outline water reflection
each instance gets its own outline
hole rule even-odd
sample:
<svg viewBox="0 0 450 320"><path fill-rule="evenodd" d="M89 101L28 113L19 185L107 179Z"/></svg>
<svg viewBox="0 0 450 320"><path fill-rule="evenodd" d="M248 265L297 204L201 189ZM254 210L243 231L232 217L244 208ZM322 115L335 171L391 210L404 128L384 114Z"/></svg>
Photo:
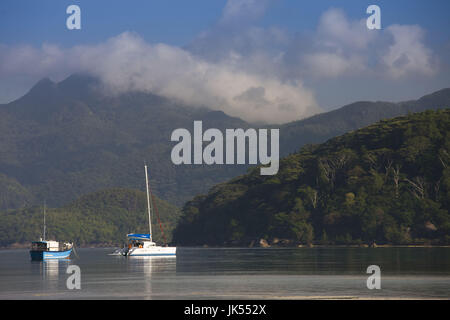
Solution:
<svg viewBox="0 0 450 320"><path fill-rule="evenodd" d="M35 281L35 285L39 288L40 294L36 295L38 296L43 295L47 292L52 292L65 287L66 269L71 264L71 260L66 259L62 260L54 260L32 261L30 265L32 274L39 275L39 281Z"/></svg>
<svg viewBox="0 0 450 320"><path fill-rule="evenodd" d="M42 265L43 271L43 279L51 281L52 280L57 280L58 278L59 273L60 261L58 260L46 260L48 261L43 261Z"/></svg>
<svg viewBox="0 0 450 320"><path fill-rule="evenodd" d="M180 248L176 257L133 257L109 256L110 249L87 249L80 249L80 258L69 261L30 262L28 252L23 250L0 251L0 298L75 299L112 299L116 298L149 299L175 299L242 298L246 299L281 298L297 299L307 297L331 296L336 297L366 297L371 298L394 297L422 298L427 297L448 298L450 285L450 248L302 248L294 249ZM367 277L366 270L370 264L380 265L382 272L382 290L368 290L366 284ZM81 290L68 290L66 286L66 268L73 263L81 268Z"/></svg>
<svg viewBox="0 0 450 320"><path fill-rule="evenodd" d="M137 293L147 298L152 298L162 293L158 288L158 284L166 277L172 277L176 272L176 257L172 256L155 257L149 256L135 256L124 258L127 260L126 266L127 274L132 275L136 286L135 286Z"/></svg>
<svg viewBox="0 0 450 320"><path fill-rule="evenodd" d="M127 271L130 273L144 274L145 278L150 278L159 274L168 273L172 273L176 272L176 258L172 256L162 257L155 257L137 256L135 257L131 257L125 258L127 261Z"/></svg>
<svg viewBox="0 0 450 320"><path fill-rule="evenodd" d="M402 275L420 274L449 275L450 251L446 248L338 248L296 248L276 249L216 248L207 249L183 248L178 255L179 259L177 269L177 274L271 274L310 275L360 275L365 273L368 266L373 264L381 266L384 275Z"/></svg>
<svg viewBox="0 0 450 320"><path fill-rule="evenodd" d="M45 260L41 261L31 261L31 268L34 274L39 274L41 275L41 279L46 280L53 280L58 279L58 276L60 272L60 261L58 260ZM61 264L64 264L67 268L68 264L67 261L61 262Z"/></svg>

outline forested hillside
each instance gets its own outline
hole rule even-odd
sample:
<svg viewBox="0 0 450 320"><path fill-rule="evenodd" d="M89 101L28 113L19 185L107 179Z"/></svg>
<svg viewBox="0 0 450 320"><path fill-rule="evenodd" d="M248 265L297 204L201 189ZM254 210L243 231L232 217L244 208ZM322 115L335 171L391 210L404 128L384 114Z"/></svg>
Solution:
<svg viewBox="0 0 450 320"><path fill-rule="evenodd" d="M126 234L134 232L143 233L149 233L146 194L142 191L116 188L100 191L83 196L66 206L59 208L46 208L47 238L63 241L73 241L78 245L120 245L126 242ZM43 206L32 207L0 213L0 246L8 246L14 243L26 243L37 240L42 236L43 228ZM157 209L152 216L153 223L152 228L154 239L161 244L165 242L160 230L158 219L159 215L167 242L171 241L172 231L176 224L179 213L179 209L162 200L154 197Z"/></svg>
<svg viewBox="0 0 450 320"><path fill-rule="evenodd" d="M450 109L438 111L428 111L379 122L371 126L336 137L322 144L305 146L300 151L281 160L279 173L274 176L261 176L258 169L213 188L207 194L198 196L184 206L182 216L174 234L175 243L186 245L248 245L255 239L263 239L271 243L296 244L360 244L364 243L405 244L417 243L450 244Z"/></svg>
<svg viewBox="0 0 450 320"><path fill-rule="evenodd" d="M248 165L174 165L171 161L171 149L177 143L169 141L172 131L178 128L192 129L194 120L203 120L203 128L217 128L223 132L226 128L239 128L258 127L242 120L201 106L188 106L156 95L133 92L116 96L106 95L98 88L102 86L97 79L82 75L73 75L57 84L48 79L41 80L24 96L8 104L0 105L0 211L39 205L46 199L49 206L61 206L85 194L108 188L118 187L138 189L142 187L143 175L142 164L147 161L155 194L171 203L180 206L197 194L207 192L209 188L246 172ZM377 102L357 102L339 109L280 126L280 155L286 155L309 143L321 143L330 138L373 123L379 120L405 114L409 111L418 111L434 108L448 107L450 103L450 89L444 89L415 101L399 103Z"/></svg>
<svg viewBox="0 0 450 320"><path fill-rule="evenodd" d="M155 194L172 203L181 205L194 195L205 191L205 187L224 181L245 171L244 167L175 166L170 159L171 148L176 144L170 141L171 132L178 128L192 129L194 120L202 120L204 128L247 128L248 124L242 120L228 116L222 112L198 107L188 107L181 104L155 95L136 92L114 96L105 95L100 91L98 81L88 76L74 75L57 84L47 79L40 81L24 97L5 105L0 105L0 191L6 191L0 193L0 210L40 205L44 197L50 206L61 206L85 194L108 188L118 187L140 189L144 180L143 164L145 160L149 166L149 174Z"/></svg>

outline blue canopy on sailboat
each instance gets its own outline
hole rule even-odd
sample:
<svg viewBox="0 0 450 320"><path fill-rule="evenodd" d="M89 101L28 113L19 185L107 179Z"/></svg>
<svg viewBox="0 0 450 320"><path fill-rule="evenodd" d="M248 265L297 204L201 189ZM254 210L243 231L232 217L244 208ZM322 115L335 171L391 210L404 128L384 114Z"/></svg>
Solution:
<svg viewBox="0 0 450 320"><path fill-rule="evenodd" d="M140 240L150 240L150 234L142 234L130 233L132 234L127 234L127 236L129 239Z"/></svg>

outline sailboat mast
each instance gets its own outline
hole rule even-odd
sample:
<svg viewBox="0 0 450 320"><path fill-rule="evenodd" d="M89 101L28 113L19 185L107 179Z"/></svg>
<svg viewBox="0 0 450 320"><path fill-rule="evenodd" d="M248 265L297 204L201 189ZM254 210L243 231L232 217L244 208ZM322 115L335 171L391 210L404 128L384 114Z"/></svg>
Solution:
<svg viewBox="0 0 450 320"><path fill-rule="evenodd" d="M145 169L146 183L147 199L148 209L149 223L150 241L152 241L152 237L151 220L151 209L149 193L148 175L147 172L147 165L145 165Z"/></svg>
<svg viewBox="0 0 450 320"><path fill-rule="evenodd" d="M44 200L44 213L43 211L44 219L44 224L43 235L43 239L45 242L46 234L46 219L45 221L46 217L46 204Z"/></svg>

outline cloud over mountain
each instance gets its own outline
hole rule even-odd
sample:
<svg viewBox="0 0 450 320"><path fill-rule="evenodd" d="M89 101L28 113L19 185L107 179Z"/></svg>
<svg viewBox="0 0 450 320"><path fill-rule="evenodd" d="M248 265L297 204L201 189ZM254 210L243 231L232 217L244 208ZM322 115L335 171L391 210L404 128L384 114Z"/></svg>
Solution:
<svg viewBox="0 0 450 320"><path fill-rule="evenodd" d="M41 77L49 76L57 80L75 72L86 72L99 77L108 93L119 93L133 90L150 92L178 100L188 105L209 107L252 122L273 123L282 123L306 117L321 111L315 95L321 89L321 81L332 79L338 82L352 81L357 83L366 78L394 81L408 81L411 76L432 77L438 73L439 58L425 43L426 32L418 25L399 25L383 26L382 30L367 30L364 19L350 20L341 9L332 8L324 12L312 34L292 34L276 26L262 27L257 24L258 19L264 16L272 1L240 0L228 0L217 23L205 30L183 48L162 43L155 44L146 42L140 35L127 31L95 45L80 45L68 48L46 43L39 47L24 45L0 45L0 83L23 82L26 78L32 82Z"/></svg>

